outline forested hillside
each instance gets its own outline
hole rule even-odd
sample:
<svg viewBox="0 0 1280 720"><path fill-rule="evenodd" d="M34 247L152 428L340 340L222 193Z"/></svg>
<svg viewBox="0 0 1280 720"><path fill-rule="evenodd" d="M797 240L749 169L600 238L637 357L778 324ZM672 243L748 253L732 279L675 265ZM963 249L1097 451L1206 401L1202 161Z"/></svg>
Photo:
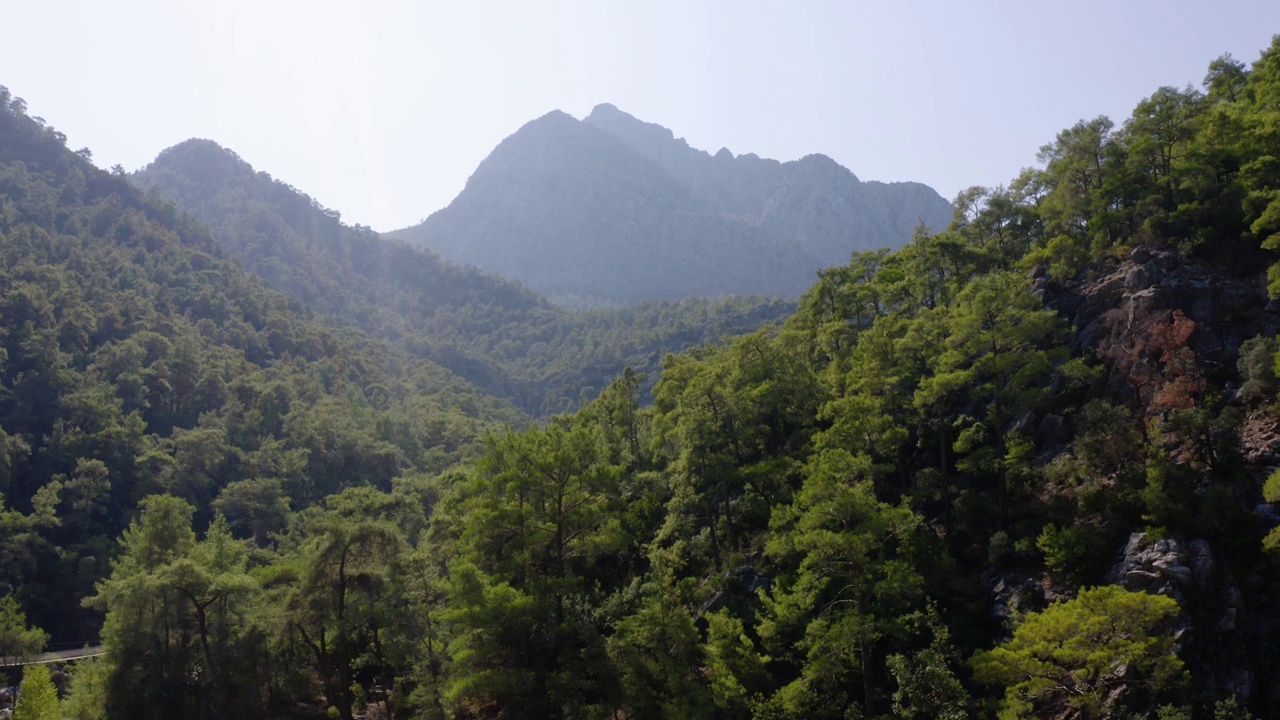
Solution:
<svg viewBox="0 0 1280 720"><path fill-rule="evenodd" d="M209 237L170 207L132 194L122 179L95 172L6 96L2 216L6 298L23 282L78 271L112 289L84 312L122 304L82 334L48 279L5 303L48 296L47 313L4 310L6 444L10 509L0 516L4 558L34 558L3 573L19 602L0 601L0 642L35 645L64 618L45 609L85 604L104 613L105 659L76 666L62 708L69 717L601 718L1243 718L1280 716L1280 512L1280 383L1277 378L1280 275L1280 36L1251 67L1224 56L1211 64L1201 89L1158 88L1123 121L1087 119L1061 132L1009 186L964 191L947 231L919 231L903 249L862 251L822 273L784 324L664 359L651 407L640 403L641 377L626 371L581 411L487 437L477 458L437 474L429 463L310 465L331 446L288 434L328 412L409 457L421 428L390 421L417 398L410 375L385 371L385 395L329 368L367 359L378 343L297 321L293 346L305 352L272 346L270 317L242 297L282 303L219 258ZM153 301L172 311L151 332L198 341L237 370L223 379L222 405L183 425L185 404L142 401L183 386L166 376L113 374L99 338L146 315ZM109 576L92 588L50 584L45 565L71 569L79 542L113 552ZM133 513L116 546L83 528L118 482ZM236 441L239 479L213 498L204 449L224 432ZM286 372L300 396L283 416L242 387ZM153 440L117 450L132 426ZM81 377L93 393L50 381ZM125 428L98 432L102 416Z"/></svg>
<svg viewBox="0 0 1280 720"><path fill-rule="evenodd" d="M564 305L593 305L752 292L796 298L810 286L817 269L844 262L851 251L901 247L919 223L940 230L948 223L952 208L935 191L921 184L864 182L829 158L818 154L787 163L722 150L713 157L674 138L670 130L640 121L610 105L600 105L582 122L558 110L532 121L504 141L480 164L456 200L418 225L389 235L439 252L443 258L516 278Z"/></svg>
<svg viewBox="0 0 1280 720"><path fill-rule="evenodd" d="M510 404L479 392L445 369L397 351L359 331L323 326L299 301L270 291L224 256L203 225L158 198L144 196L120 174L107 174L65 147L61 133L26 115L23 102L0 89L0 448L0 595L16 594L34 620L61 641L93 638L102 619L79 602L107 574L118 537L145 496L166 492L200 508L194 519L203 529L217 508L235 527L257 526L263 533L284 528L286 516L352 484L390 489L393 478L442 470L465 456L487 427L524 426L528 417Z"/></svg>
<svg viewBox="0 0 1280 720"><path fill-rule="evenodd" d="M254 169L235 154L208 141L191 140L167 150L132 178L142 187L155 190L207 223L221 245L275 289L297 295L310 307L393 343L411 354L429 358L489 393L511 400L537 417L574 410L595 396L627 366L655 379L663 355L752 330L793 313L794 302L751 296L659 302L591 311L567 311L514 282L440 260L434 254L381 238L366 227L342 225L339 214L320 207L305 194Z"/></svg>

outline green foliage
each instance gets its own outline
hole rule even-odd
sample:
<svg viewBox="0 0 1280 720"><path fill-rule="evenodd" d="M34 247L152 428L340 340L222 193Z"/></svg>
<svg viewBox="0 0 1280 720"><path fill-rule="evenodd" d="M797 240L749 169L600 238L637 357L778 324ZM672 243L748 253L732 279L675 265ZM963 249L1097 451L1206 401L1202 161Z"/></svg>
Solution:
<svg viewBox="0 0 1280 720"><path fill-rule="evenodd" d="M899 687L893 694L893 710L895 717L909 719L962 720L969 717L969 695L950 667L944 654L934 646L920 651L909 657L901 654L890 655L886 660L887 667Z"/></svg>
<svg viewBox="0 0 1280 720"><path fill-rule="evenodd" d="M1280 389L1275 371L1277 355L1280 351L1280 347L1275 338L1259 336L1245 341L1241 346L1238 366L1243 382L1240 389L1241 397L1250 402L1272 402Z"/></svg>
<svg viewBox="0 0 1280 720"><path fill-rule="evenodd" d="M742 621L730 615L726 609L704 615L708 624L705 648L707 673L710 681L710 689L716 705L723 712L741 715L747 713L750 699L764 688L766 679L765 660L757 652L755 642L747 634Z"/></svg>
<svg viewBox="0 0 1280 720"><path fill-rule="evenodd" d="M17 720L60 720L62 716L57 695L48 666L43 664L24 666L21 683L18 689L18 697L13 707L12 719Z"/></svg>
<svg viewBox="0 0 1280 720"><path fill-rule="evenodd" d="M1263 487L1263 496L1266 501L1272 503L1280 502L1280 468L1269 475ZM1280 556L1280 528L1273 528L1263 540L1263 549L1273 556Z"/></svg>
<svg viewBox="0 0 1280 720"><path fill-rule="evenodd" d="M794 462L779 462L780 458L802 456L822 394L800 351L783 336L771 337L763 331L738 339L729 348L680 357L670 356L664 363L663 377L655 389L652 451L667 462L673 494L659 541L670 542L679 537L695 542L699 553L709 557L716 568L722 567L734 545L765 530L769 522L769 508L789 498L795 486Z"/></svg>
<svg viewBox="0 0 1280 720"><path fill-rule="evenodd" d="M909 637L914 631L914 614L923 600L923 580L912 557L914 535L921 520L906 507L895 507L876 500L869 482L850 482L857 468L851 455L830 451L816 458L794 505L778 507L772 525L774 536L767 547L768 554L797 568L794 578L778 584L765 601L766 614L759 629L772 658L804 668L798 677L781 687L774 700L793 713L805 708L819 717L832 717L834 709L855 703L871 714L881 700L876 690L882 641ZM861 694L850 694L853 679L861 680ZM823 697L821 709L809 704Z"/></svg>
<svg viewBox="0 0 1280 720"><path fill-rule="evenodd" d="M607 701L602 694L611 680L592 681L601 671L587 659L606 656L605 644L591 610L608 591L617 590L625 578L619 576L619 562L635 557L635 540L618 517L623 507L619 478L622 468L611 460L628 458L632 439L622 432L612 449L602 446L593 426L561 418L546 428L490 439L487 453L476 465L474 478L456 488L458 560L449 565L451 609L444 618L454 637L450 647L455 671L445 693L453 704L473 710L493 704L506 707L533 687L546 688L541 702L526 709L535 716L557 708L569 717L578 712L591 715Z"/></svg>
<svg viewBox="0 0 1280 720"><path fill-rule="evenodd" d="M1213 709L1213 720L1254 720L1255 716L1242 706L1237 696L1233 695L1214 704ZM1158 709L1156 717L1160 720L1190 720L1193 716L1191 707L1183 707L1165 706Z"/></svg>
<svg viewBox="0 0 1280 720"><path fill-rule="evenodd" d="M1143 438L1135 418L1123 407L1100 399L1089 401L1082 409L1080 417L1081 431L1077 434L1074 445L1075 454L1091 472L1101 475L1117 474L1126 478L1132 478L1143 456Z"/></svg>
<svg viewBox="0 0 1280 720"><path fill-rule="evenodd" d="M1079 274L1090 260L1090 256L1088 246L1068 235L1058 235L1049 240L1044 246L1034 249L1022 258L1020 265L1029 269L1043 267L1048 277L1059 283L1066 283Z"/></svg>
<svg viewBox="0 0 1280 720"><path fill-rule="evenodd" d="M1098 579L1108 562L1109 539L1096 528L1085 526L1073 526L1060 529L1051 522L1043 529L1036 542L1038 549L1043 553L1046 565L1056 574L1076 586Z"/></svg>
<svg viewBox="0 0 1280 720"><path fill-rule="evenodd" d="M997 569L1006 569L1013 559L1015 554L1014 544L1007 532L1000 530L991 535L988 546L988 562Z"/></svg>
<svg viewBox="0 0 1280 720"><path fill-rule="evenodd" d="M70 681L66 696L61 704L62 716L68 720L106 720L107 698L110 668L107 663L99 659L93 658L77 661L70 669Z"/></svg>
<svg viewBox="0 0 1280 720"><path fill-rule="evenodd" d="M25 616L15 598L11 594L0 598L0 657L28 655L40 653L48 639L48 634L38 628L28 627Z"/></svg>
<svg viewBox="0 0 1280 720"><path fill-rule="evenodd" d="M378 242L367 229L347 228L292 189L243 175L227 157L226 177L202 212L227 211L238 187L252 198L219 231L219 239L276 286L303 299L270 292L222 255L208 230L159 199L95 169L0 91L0 652L32 652L57 628L55 641L100 636L109 654L74 674L65 713L74 717L272 716L323 706L334 717L963 717L1004 701L1004 717L1146 713L1160 703L1202 701L1176 692L1183 665L1173 654L1171 600L1108 586L1015 618L1012 637L993 649L993 604L1012 594L1017 613L1035 607L1035 583L1060 593L1098 581L1124 537L1148 524L1152 536L1206 539L1234 576L1267 582L1274 563L1258 561L1257 483L1240 440L1256 437L1274 409L1276 343L1262 335L1239 348L1203 348L1214 320L1163 307L1162 292L1132 296L1093 326L1070 330L1065 316L1092 318L1111 297L1117 261L1147 254L1248 279L1278 242L1275 98L1280 98L1280 43L1249 70L1227 58L1211 66L1204 91L1158 89L1120 128L1104 117L1076 124L1043 149L1043 165L1002 188L968 188L946 233L919 232L905 249L854 255L847 266L827 269L783 325L678 354L666 349L703 344L727 328L755 327L775 306L749 300L565 313L516 287ZM1220 642L1188 645L1187 666L1198 672L1226 659ZM491 393L514 395L523 409L577 410L530 427L530 416ZM1263 500L1280 503L1280 478L1262 483ZM1208 712L1206 705L1164 706L1165 716ZM1237 621L1264 628L1266 610L1252 609ZM181 186L186 203L202 203L195 181ZM1261 547L1280 555L1279 529Z"/></svg>
<svg viewBox="0 0 1280 720"><path fill-rule="evenodd" d="M722 335L745 333L791 312L795 306L779 300L747 295L715 300L692 299L579 311L561 309L513 281L440 260L437 256L379 236L365 227L343 225L338 214L319 206L312 198L264 173L257 173L234 153L206 141L191 140L162 152L155 162L132 177L144 188L157 191L208 224L219 243L274 289L295 295L313 309L446 368L482 391L508 398L536 417L577 410L629 366L655 380L662 355L718 341ZM281 347L294 345L287 315L277 315L273 340Z"/></svg>
<svg viewBox="0 0 1280 720"><path fill-rule="evenodd" d="M396 505L387 497L369 488L354 488L326 499L324 511L308 518L304 539L281 560L297 574L282 590L284 641L294 647L319 679L326 698L344 720L353 720L358 691L367 691L374 680L389 680L387 649L379 637L379 629L395 624L388 615L396 609L391 592L391 574L405 548L402 532L387 515Z"/></svg>
<svg viewBox="0 0 1280 720"><path fill-rule="evenodd" d="M703 660L699 651L699 634L691 614L668 594L660 593L646 599L638 610L620 622L608 643L608 654L617 670L624 699L622 705L638 717L697 717L712 714L716 695L699 681L698 670ZM721 674L721 700L737 700L730 678L738 678Z"/></svg>
<svg viewBox="0 0 1280 720"><path fill-rule="evenodd" d="M1214 720L1254 720L1255 716L1244 707L1242 707L1238 697L1233 695L1216 703L1214 709Z"/></svg>
<svg viewBox="0 0 1280 720"><path fill-rule="evenodd" d="M1268 477L1263 487L1263 494L1265 501L1273 503L1280 502L1280 470L1272 472Z"/></svg>
<svg viewBox="0 0 1280 720"><path fill-rule="evenodd" d="M1092 717L1109 710L1110 692L1120 685L1154 695L1179 683L1183 670L1182 661L1174 654L1171 622L1179 611L1175 601L1167 597L1130 592L1112 585L1082 590L1077 598L1052 605L1042 612L1028 614L1021 619L1011 639L992 650L977 652L970 662L978 681L1006 688L1002 716L1015 717L1061 712L1068 709Z"/></svg>
<svg viewBox="0 0 1280 720"><path fill-rule="evenodd" d="M158 718L170 713L198 713L204 704L252 712L261 710L261 681L256 664L262 659L261 630L249 619L257 586L246 572L246 552L220 520L211 526L204 540L198 541L191 527L192 506L173 496L157 495L142 499L140 517L126 530L121 541L121 555L113 564L111 576L98 584L97 594L85 602L107 612L102 637L108 648L107 713Z"/></svg>

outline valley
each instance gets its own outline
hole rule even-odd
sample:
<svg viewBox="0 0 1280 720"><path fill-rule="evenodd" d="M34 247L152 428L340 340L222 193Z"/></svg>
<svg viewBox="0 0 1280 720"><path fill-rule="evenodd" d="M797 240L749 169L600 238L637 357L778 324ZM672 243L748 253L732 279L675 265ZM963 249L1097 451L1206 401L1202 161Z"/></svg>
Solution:
<svg viewBox="0 0 1280 720"><path fill-rule="evenodd" d="M699 149L606 103L579 120L559 110L532 120L496 147L454 201L416 226L383 235L356 224L209 139L179 142L134 173L101 169L8 90L0 87L0 657L33 657L65 643L92 647L94 656L4 670L21 689L13 716L76 718L760 718L1254 718L1280 715L1277 592L1280 588L1280 342L1280 162L1280 37L1251 64L1220 56L1197 86L1155 88L1123 118L1092 117L1062 130L1007 185L966 188L949 204L924 184L867 182L822 154L785 162Z"/></svg>

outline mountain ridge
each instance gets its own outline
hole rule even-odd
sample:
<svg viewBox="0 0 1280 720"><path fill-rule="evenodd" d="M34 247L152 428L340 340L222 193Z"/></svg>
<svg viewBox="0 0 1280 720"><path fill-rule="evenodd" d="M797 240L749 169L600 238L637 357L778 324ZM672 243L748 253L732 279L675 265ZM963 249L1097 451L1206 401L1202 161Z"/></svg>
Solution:
<svg viewBox="0 0 1280 720"><path fill-rule="evenodd" d="M167 149L131 179L140 186L160 193L209 225L220 245L274 289L292 294L338 323L358 327L452 371L483 392L511 401L536 417L573 410L629 367L656 382L660 360L666 353L717 341L723 334L746 332L791 313L795 306L759 297L742 297L716 302L694 300L575 312L561 308L516 281L445 261L433 252L381 237L366 227L344 225L337 211L326 209L302 191L257 170L236 153L210 140L191 139ZM553 116L534 121L553 128L560 120Z"/></svg>
<svg viewBox="0 0 1280 720"><path fill-rule="evenodd" d="M443 258L517 279L562 304L615 304L643 300L748 293L797 297L808 288L820 268L846 263L851 252L904 245L918 223L940 230L951 221L951 205L924 184L864 181L829 157L815 153L787 163L722 149L715 154L694 148L661 125L644 122L605 102L580 121L558 109L530 121L500 143L477 168L456 200L415 226L386 234L437 251Z"/></svg>

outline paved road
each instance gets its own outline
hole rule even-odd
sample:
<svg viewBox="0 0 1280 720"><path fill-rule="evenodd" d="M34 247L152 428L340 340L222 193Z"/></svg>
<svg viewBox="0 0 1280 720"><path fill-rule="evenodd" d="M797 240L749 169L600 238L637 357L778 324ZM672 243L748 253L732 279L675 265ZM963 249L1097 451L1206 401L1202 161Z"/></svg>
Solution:
<svg viewBox="0 0 1280 720"><path fill-rule="evenodd" d="M65 662L104 655L106 651L105 646L100 645L75 649L51 652L28 656L0 656L0 667L7 667Z"/></svg>

